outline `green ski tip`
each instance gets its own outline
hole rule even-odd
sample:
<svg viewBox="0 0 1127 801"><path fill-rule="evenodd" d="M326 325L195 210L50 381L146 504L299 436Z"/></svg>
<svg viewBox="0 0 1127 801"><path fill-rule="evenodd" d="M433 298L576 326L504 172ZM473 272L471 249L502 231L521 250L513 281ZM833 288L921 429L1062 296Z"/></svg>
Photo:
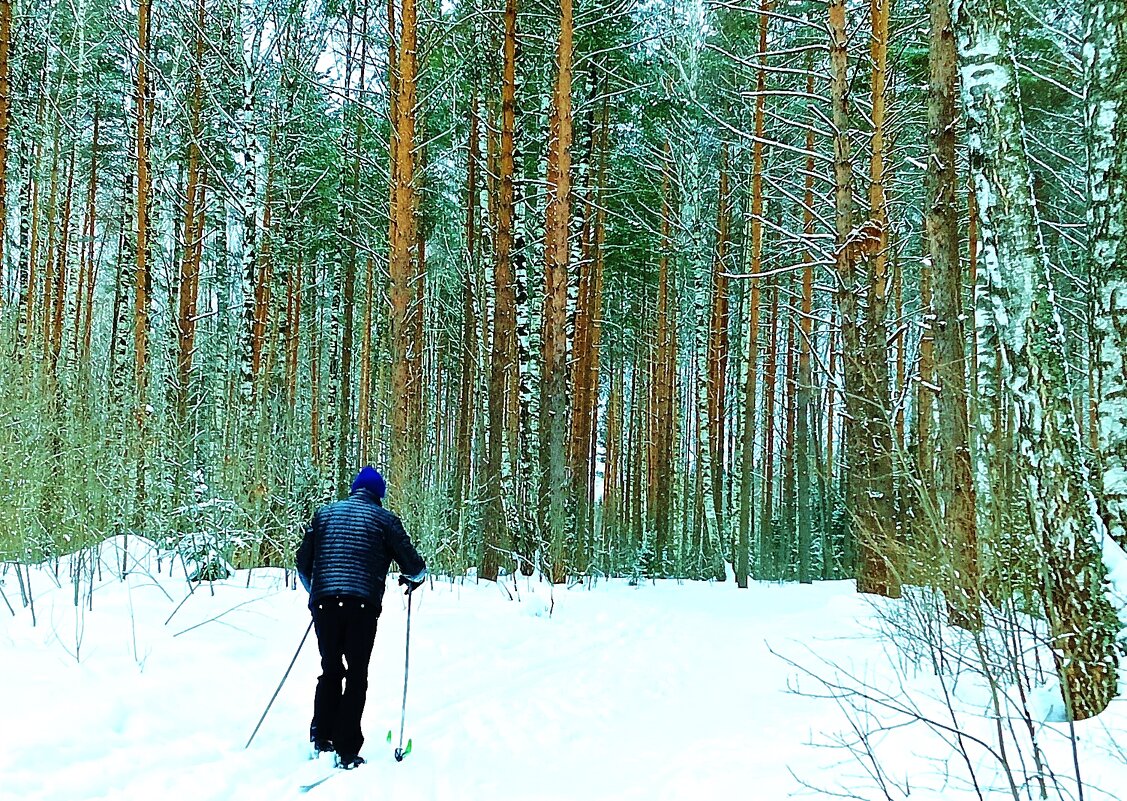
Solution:
<svg viewBox="0 0 1127 801"><path fill-rule="evenodd" d="M403 753L405 756L410 754L412 750L412 741L413 740L409 739L406 747Z"/></svg>
<svg viewBox="0 0 1127 801"><path fill-rule="evenodd" d="M389 730L387 736L387 744L391 744L393 740L393 737L392 730Z"/></svg>

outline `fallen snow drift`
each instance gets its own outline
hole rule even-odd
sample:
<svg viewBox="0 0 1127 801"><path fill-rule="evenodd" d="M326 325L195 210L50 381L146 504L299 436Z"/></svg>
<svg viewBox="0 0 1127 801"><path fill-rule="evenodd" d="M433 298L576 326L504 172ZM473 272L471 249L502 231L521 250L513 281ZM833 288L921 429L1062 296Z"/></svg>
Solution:
<svg viewBox="0 0 1127 801"><path fill-rule="evenodd" d="M261 570L197 588L191 598L180 563L158 562L150 544L131 540L126 581L110 575L122 561L120 540L106 543L92 597L76 609L68 562L61 563L57 586L51 564L30 571L38 625L33 626L11 570L1 585L16 614L0 603L0 799L275 800L292 798L487 801L505 799L687 799L739 797L768 801L811 792L802 783L829 790L848 787L861 798L884 798L847 752L810 746L830 743L850 726L837 702L792 693L819 688L769 649L817 669L815 654L879 684L900 687L891 677L897 663L875 632L874 608L846 582L799 586L650 582L632 588L625 580L563 590L525 579L498 584L436 581L415 598L407 727L415 750L398 765L385 739L389 729L398 730L406 612L402 597L389 588L374 650L365 720L367 766L344 774L308 757L307 733L318 663L312 634L250 749L243 748L309 624L305 593L285 585L281 570ZM891 774L910 785L911 799L956 801L978 797L959 777L962 760L918 725L873 738ZM1114 741L1127 742L1127 702L1120 700L1098 720L1079 725L1082 762L1092 798L1115 798L1127 784L1127 766ZM971 678L960 683L956 701L970 728L992 732L986 696ZM1050 757L1070 766L1066 726L1045 725ZM936 710L934 677L919 671L906 688ZM1004 779L986 767L986 798L1003 798ZM331 775L305 796L299 788Z"/></svg>

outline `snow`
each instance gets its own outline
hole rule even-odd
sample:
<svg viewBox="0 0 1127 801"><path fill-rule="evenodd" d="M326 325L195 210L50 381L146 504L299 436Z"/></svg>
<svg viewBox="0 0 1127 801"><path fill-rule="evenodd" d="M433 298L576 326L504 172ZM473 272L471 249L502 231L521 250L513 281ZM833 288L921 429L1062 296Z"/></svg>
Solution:
<svg viewBox="0 0 1127 801"><path fill-rule="evenodd" d="M0 800L151 799L451 799L459 801L745 797L773 801L845 787L864 798L882 798L861 764L832 744L851 732L844 705L818 695L824 687L811 673L847 686L857 676L890 698L941 719L949 714L931 670L910 665L882 638L883 616L902 602L868 601L848 582L795 585L682 582L603 582L563 589L523 578L503 582L435 581L415 597L406 733L414 752L397 765L385 740L388 729L398 730L406 612L402 596L389 587L374 651L364 721L366 766L344 774L308 758L307 730L318 663L312 634L249 750L244 745L294 654L309 621L304 592L285 585L281 570L246 571L190 595L180 561L157 564L152 546L135 537L129 540L131 572L123 582L110 574L122 561L120 539L105 543L90 610L76 609L67 559L54 580L54 564L30 569L38 624L34 628L10 566L1 586L16 614L0 602L0 687L4 688L0 734ZM909 785L912 801L967 801L978 796L961 776L963 762L926 726L876 733L871 742L892 778ZM1098 720L1076 724L1085 782L1104 789L1127 787L1127 763L1114 744L1127 738L1127 701L1118 700ZM955 683L954 702L963 725L988 741L994 731L988 686L969 673ZM1071 762L1067 726L1037 722L1047 757L1067 783ZM979 750L986 799L1008 797L1004 782ZM859 719L889 723L900 719L875 709ZM330 779L303 796L298 789L328 775ZM80 592L89 593L89 561ZM1094 788L1085 797L1115 798ZM1051 681L1041 692L1051 707Z"/></svg>
<svg viewBox="0 0 1127 801"><path fill-rule="evenodd" d="M1107 531L1102 531L1102 553L1104 565L1108 573L1108 580L1107 597L1116 611L1121 625L1121 639L1127 640L1127 556Z"/></svg>

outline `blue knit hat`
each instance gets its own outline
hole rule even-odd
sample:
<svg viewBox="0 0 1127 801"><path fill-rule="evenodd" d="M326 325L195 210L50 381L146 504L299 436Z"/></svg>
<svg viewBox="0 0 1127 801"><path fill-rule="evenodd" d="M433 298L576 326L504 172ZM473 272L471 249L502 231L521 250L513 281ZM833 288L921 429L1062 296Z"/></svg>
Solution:
<svg viewBox="0 0 1127 801"><path fill-rule="evenodd" d="M351 486L351 491L354 493L361 489L365 489L369 491L378 498L382 499L386 493L386 484L384 478L376 469L369 465L362 468L357 475Z"/></svg>

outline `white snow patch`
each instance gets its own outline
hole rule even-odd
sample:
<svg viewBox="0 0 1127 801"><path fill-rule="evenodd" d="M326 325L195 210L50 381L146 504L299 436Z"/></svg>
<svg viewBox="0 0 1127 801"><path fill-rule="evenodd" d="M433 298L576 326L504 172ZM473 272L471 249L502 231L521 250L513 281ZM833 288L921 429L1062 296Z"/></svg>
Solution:
<svg viewBox="0 0 1127 801"><path fill-rule="evenodd" d="M1108 572L1108 597L1116 611L1121 625L1121 638L1127 633L1127 556L1122 549L1105 530L1102 535L1102 552L1104 565Z"/></svg>
<svg viewBox="0 0 1127 801"><path fill-rule="evenodd" d="M397 765L384 736L399 724L406 608L394 585L386 595L370 671L363 769L335 775L312 792L323 801L399 798L463 801L664 800L740 796L776 801L804 792L799 779L821 788L864 787L864 770L840 750L811 747L850 729L835 700L794 694L793 688L817 689L769 648L805 663L817 655L898 694L908 692L928 715L947 715L931 673L898 674L899 659L875 633L884 600L871 605L849 582L790 585L657 581L632 587L624 580L567 588L510 576L504 593L492 582L438 580L414 596L406 735L413 739L413 754ZM286 669L309 622L305 593L286 584L281 570L257 570L198 587L189 598L181 560L162 559L148 543L130 538L129 576L119 581L121 541L104 546L89 612L87 579L79 586L84 604L76 609L68 559L61 559L57 585L53 564L30 569L37 621L34 628L11 569L0 577L15 616L0 602L0 686L5 689L0 736L0 799L150 801L276 801L305 798L298 789L328 774L327 760L307 761L307 733L319 658L311 635L249 751L242 748ZM959 769L940 737L916 727L873 741L890 770L911 778L912 798L969 801L978 796L946 774ZM1104 787L1127 787L1127 765L1111 756L1115 739L1127 737L1127 704L1119 700L1094 723L1079 724L1085 778ZM967 675L954 698L964 726L987 740L995 728L987 690ZM1071 764L1067 739L1054 736L1046 745L1052 759Z"/></svg>
<svg viewBox="0 0 1127 801"><path fill-rule="evenodd" d="M1066 723L1068 719L1067 710L1059 679L1053 678L1029 694L1029 705L1034 719L1050 723Z"/></svg>

